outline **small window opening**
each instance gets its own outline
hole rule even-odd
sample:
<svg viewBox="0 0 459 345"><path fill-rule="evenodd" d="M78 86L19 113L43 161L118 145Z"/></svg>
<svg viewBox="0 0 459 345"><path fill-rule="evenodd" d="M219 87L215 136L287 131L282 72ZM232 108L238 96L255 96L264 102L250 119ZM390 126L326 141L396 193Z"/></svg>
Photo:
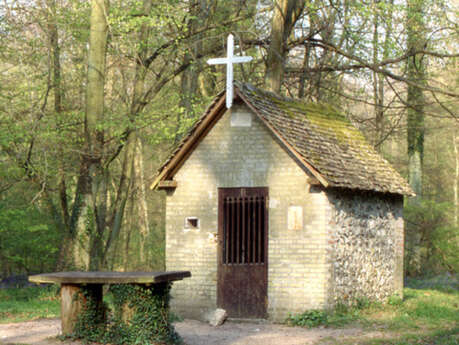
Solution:
<svg viewBox="0 0 459 345"><path fill-rule="evenodd" d="M185 220L185 228L190 229L199 229L200 225L200 222L198 218L196 217L187 217Z"/></svg>

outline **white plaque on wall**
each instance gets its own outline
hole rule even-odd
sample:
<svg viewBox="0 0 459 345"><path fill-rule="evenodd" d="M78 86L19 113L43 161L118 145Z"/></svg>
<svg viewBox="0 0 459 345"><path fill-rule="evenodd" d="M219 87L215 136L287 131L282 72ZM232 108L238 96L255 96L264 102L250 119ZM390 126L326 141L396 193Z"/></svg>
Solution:
<svg viewBox="0 0 459 345"><path fill-rule="evenodd" d="M288 230L301 230L303 227L303 208L300 206L289 206L288 211Z"/></svg>
<svg viewBox="0 0 459 345"><path fill-rule="evenodd" d="M251 127L252 119L252 115L251 113L235 107L233 107L231 111L231 126L234 127Z"/></svg>

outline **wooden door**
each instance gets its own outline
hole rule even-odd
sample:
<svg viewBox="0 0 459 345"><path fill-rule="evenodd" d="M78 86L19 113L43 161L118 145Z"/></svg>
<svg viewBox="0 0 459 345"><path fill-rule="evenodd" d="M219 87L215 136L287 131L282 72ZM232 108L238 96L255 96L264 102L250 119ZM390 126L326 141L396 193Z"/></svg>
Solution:
<svg viewBox="0 0 459 345"><path fill-rule="evenodd" d="M219 188L219 209L218 213L219 227L218 276L217 305L228 312L229 317L242 318L266 318L267 294L268 210L268 187L258 187L256 188Z"/></svg>

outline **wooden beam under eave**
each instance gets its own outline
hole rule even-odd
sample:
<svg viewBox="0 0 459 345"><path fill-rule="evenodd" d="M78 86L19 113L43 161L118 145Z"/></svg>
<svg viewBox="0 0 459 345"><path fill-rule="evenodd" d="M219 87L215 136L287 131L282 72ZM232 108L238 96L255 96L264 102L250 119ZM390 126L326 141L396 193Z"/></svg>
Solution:
<svg viewBox="0 0 459 345"><path fill-rule="evenodd" d="M173 189L177 188L178 182L174 180L164 180L158 182L157 187L159 189Z"/></svg>
<svg viewBox="0 0 459 345"><path fill-rule="evenodd" d="M307 179L307 183L313 186L319 186L323 184L317 179L318 178L313 177L308 177Z"/></svg>

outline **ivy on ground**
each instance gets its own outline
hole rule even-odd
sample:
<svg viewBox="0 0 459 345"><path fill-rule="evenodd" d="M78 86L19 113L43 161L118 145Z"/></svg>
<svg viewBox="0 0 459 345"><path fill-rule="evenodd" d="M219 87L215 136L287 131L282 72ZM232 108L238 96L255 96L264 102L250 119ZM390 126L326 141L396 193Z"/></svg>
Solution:
<svg viewBox="0 0 459 345"><path fill-rule="evenodd" d="M88 342L110 343L116 345L142 344L143 345L182 344L181 338L175 331L169 311L170 289L170 283L162 283L149 286L121 284L111 285L110 290L113 296L113 310L109 310L105 304L97 305L96 299L86 288L84 293L85 303L84 309L77 321L73 337Z"/></svg>

